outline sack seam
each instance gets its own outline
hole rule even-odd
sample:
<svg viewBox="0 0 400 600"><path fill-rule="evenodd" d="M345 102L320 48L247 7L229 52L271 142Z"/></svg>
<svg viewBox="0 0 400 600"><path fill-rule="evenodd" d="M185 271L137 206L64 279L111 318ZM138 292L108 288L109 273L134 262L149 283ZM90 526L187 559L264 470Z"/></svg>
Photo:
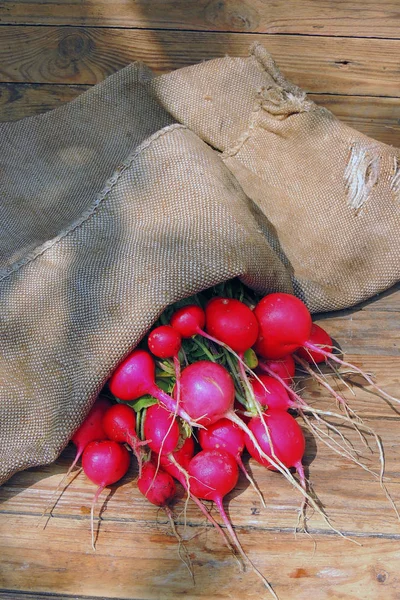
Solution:
<svg viewBox="0 0 400 600"><path fill-rule="evenodd" d="M55 237L37 247L21 259L10 266L0 271L0 283L23 267L31 263L59 243L66 237L87 222L90 218L107 199L108 195L115 186L124 172L131 167L135 160L155 142L172 131L179 129L188 129L185 125L178 123L174 123L158 131L144 141L115 169L113 174L106 182L100 193L96 195L95 199L90 207L84 211L80 217Z"/></svg>

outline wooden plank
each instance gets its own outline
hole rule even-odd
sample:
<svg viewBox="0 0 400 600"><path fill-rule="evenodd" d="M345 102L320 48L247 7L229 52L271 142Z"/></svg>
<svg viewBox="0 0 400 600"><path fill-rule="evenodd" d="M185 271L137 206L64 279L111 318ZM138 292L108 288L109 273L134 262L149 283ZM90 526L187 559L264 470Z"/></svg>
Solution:
<svg viewBox="0 0 400 600"><path fill-rule="evenodd" d="M269 596L259 579L250 571L242 573L235 561L221 544L219 536L211 530L195 529L188 530L186 546L191 558L195 584L178 556L177 543L165 523L149 530L142 523L106 522L94 553L87 545L87 523L80 520L54 519L50 527L44 532L35 528L33 517L0 515L0 527L5 532L0 541L2 564L0 575L0 586L7 590L23 590L39 593L80 594L87 596L151 600L185 598L192 600L203 598L210 600L241 597L247 600ZM272 532L247 529L240 532L244 548L254 563L269 579L279 597L286 600L306 600L313 596L321 600L333 598L398 599L398 575L399 539L381 537L361 538L362 546L357 546L343 539L320 535L294 537L293 532Z"/></svg>
<svg viewBox="0 0 400 600"><path fill-rule="evenodd" d="M277 0L273 3L260 0L186 0L138 0L133 3L129 0L116 0L111 3L106 0L56 0L37 1L27 0L19 1L5 0L0 5L0 21L5 24L75 25L175 29L236 32L283 33L317 35L364 37L399 38L400 7L395 0L378 4L373 0L334 1L328 0Z"/></svg>
<svg viewBox="0 0 400 600"><path fill-rule="evenodd" d="M304 36L248 34L235 34L98 28L42 27L9 26L3 28L0 40L0 82L93 84L103 80L106 76L136 60L144 61L156 74L229 54L233 56L246 56L252 43L261 42L272 54L283 71L293 82L314 93L324 93L390 96L395 97L399 96L398 59L400 48L400 40L359 39Z"/></svg>
<svg viewBox="0 0 400 600"><path fill-rule="evenodd" d="M335 96L327 95L310 94L310 98L320 105L329 109L344 122L359 131L379 141L396 146L400 146L400 104L397 98L354 97L341 95ZM11 121L46 112L72 100L91 86L84 85L42 84L20 84L2 83L0 87L0 121Z"/></svg>

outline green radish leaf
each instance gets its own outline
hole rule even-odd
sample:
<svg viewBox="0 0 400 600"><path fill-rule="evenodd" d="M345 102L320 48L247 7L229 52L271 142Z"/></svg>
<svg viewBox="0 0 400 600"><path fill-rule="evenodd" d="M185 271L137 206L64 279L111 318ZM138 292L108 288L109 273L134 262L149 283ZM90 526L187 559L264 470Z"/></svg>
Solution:
<svg viewBox="0 0 400 600"><path fill-rule="evenodd" d="M135 411L137 413L138 413L144 409L157 403L159 401L158 400L150 395L145 395L133 402L128 403L128 405L132 407Z"/></svg>
<svg viewBox="0 0 400 600"><path fill-rule="evenodd" d="M244 361L249 368L251 369L255 369L258 365L258 359L256 354L252 348L250 348L244 352Z"/></svg>

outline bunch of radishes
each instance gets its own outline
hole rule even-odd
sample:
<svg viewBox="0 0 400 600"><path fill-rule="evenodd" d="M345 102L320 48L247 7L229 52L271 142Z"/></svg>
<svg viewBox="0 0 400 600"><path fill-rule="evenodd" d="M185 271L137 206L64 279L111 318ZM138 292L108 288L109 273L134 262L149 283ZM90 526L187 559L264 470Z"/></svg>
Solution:
<svg viewBox="0 0 400 600"><path fill-rule="evenodd" d="M332 340L323 329L312 323L311 315L302 301L287 293L272 293L258 300L253 306L236 298L218 296L209 298L205 305L190 303L168 311L139 347L135 348L117 367L107 384L114 401L100 396L85 421L72 439L78 448L75 463L82 453L82 467L89 479L99 486L92 504L92 541L93 545L93 511L96 500L105 486L115 483L126 474L130 463L130 454L125 446L131 447L140 467L137 484L141 493L157 506L167 507L176 496L176 479L230 545L223 530L209 513L202 500L214 501L235 549L247 560L224 509L223 498L236 487L240 469L258 491L242 461L244 449L265 468L279 471L303 494L303 507L307 501L317 510L322 511L309 494L302 465L305 443L303 432L293 415L313 415L321 419L324 413L307 405L292 388L296 362L312 372L308 365L329 359L347 365L332 350ZM344 400L325 382L336 398L347 409ZM350 422L351 413L337 415ZM339 453L351 453L347 448L340 447ZM268 581L252 566L268 587ZM292 468L296 469L299 481L293 476Z"/></svg>

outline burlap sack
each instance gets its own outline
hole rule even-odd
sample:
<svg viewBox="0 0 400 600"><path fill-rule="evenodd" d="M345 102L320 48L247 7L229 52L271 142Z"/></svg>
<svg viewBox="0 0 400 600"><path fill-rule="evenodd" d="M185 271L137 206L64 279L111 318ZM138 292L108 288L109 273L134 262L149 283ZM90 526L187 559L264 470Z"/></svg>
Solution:
<svg viewBox="0 0 400 600"><path fill-rule="evenodd" d="M306 302L312 311L339 309L353 305L392 285L400 279L400 150L375 141L343 124L328 111L309 100L304 92L285 79L266 50L258 44L253 46L249 58L223 58L195 65L152 80L150 85L157 100L179 121L185 124L211 145L221 151L223 160L240 183L245 192L268 217L275 231L278 244L270 240L277 253L292 275L295 292Z"/></svg>
<svg viewBox="0 0 400 600"><path fill-rule="evenodd" d="M253 206L216 152L185 127L177 123L147 95L142 83L149 75L142 66L132 65L63 107L42 116L0 126L1 151L0 306L0 483L20 469L53 461L67 443L117 363L134 347L166 306L180 299L235 276L241 276L247 284L261 290L292 290L290 277L264 235L269 223Z"/></svg>
<svg viewBox="0 0 400 600"><path fill-rule="evenodd" d="M282 79L268 55L258 48L249 59L222 59L177 72L152 82L147 68L133 64L68 104L47 114L0 126L1 203L0 208L0 483L19 470L53 461L69 440L117 363L135 346L164 308L178 299L235 276L261 292L295 290L306 299L313 311L349 305L391 285L398 277L399 153L342 126L326 111L316 108L301 92ZM171 115L187 123L192 130L173 122ZM196 133L225 154L211 149Z"/></svg>

